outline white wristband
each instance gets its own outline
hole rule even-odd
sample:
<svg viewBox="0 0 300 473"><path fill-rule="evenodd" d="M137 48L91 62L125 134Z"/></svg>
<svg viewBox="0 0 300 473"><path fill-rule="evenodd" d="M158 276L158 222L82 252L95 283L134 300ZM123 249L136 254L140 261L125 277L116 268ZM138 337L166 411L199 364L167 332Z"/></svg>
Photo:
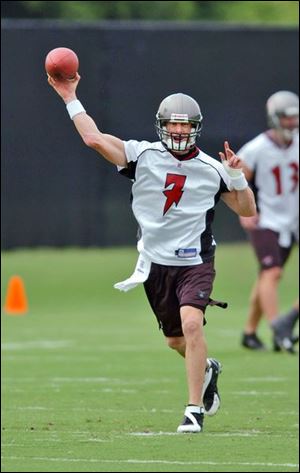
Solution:
<svg viewBox="0 0 300 473"><path fill-rule="evenodd" d="M248 183L243 172L241 172L241 173L239 176L235 177L231 177L231 183L234 190L240 191L244 190L248 187Z"/></svg>
<svg viewBox="0 0 300 473"><path fill-rule="evenodd" d="M67 104L66 107L70 117L73 121L74 116L80 113L85 112L86 112L84 108L79 100L75 99Z"/></svg>
<svg viewBox="0 0 300 473"><path fill-rule="evenodd" d="M231 182L233 189L238 190L244 190L248 187L248 183L246 179L242 170L242 169L238 168L238 169L231 168L228 164L226 160L225 159L222 163L228 175L230 176Z"/></svg>
<svg viewBox="0 0 300 473"><path fill-rule="evenodd" d="M242 172L242 169L238 168L239 169L232 168L229 166L227 161L223 159L222 164L227 173L231 178L235 178L241 176Z"/></svg>

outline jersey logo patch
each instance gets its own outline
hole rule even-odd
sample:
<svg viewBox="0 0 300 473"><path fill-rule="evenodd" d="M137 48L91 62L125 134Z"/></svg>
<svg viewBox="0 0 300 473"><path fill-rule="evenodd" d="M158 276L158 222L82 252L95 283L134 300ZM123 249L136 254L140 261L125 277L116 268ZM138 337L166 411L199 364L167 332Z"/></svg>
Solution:
<svg viewBox="0 0 300 473"><path fill-rule="evenodd" d="M180 201L183 194L183 188L186 180L186 176L174 174L170 174L168 173L166 177L165 185L165 189L162 193L166 196L166 200L163 212L164 216L174 203L177 207ZM166 189L172 185L174 186L170 189Z"/></svg>

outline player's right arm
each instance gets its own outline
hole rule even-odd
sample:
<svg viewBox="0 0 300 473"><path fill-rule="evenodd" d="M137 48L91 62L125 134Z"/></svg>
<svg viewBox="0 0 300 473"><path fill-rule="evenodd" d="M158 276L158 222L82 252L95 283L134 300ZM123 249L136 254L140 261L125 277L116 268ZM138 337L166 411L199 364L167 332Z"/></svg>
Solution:
<svg viewBox="0 0 300 473"><path fill-rule="evenodd" d="M124 144L122 140L114 136L102 133L97 127L95 121L83 111L74 116L73 119L74 124L78 132L86 145L94 149L106 159L117 166L127 167L127 160L126 158ZM64 101L66 105L76 100L76 89L80 79L78 72L75 79L71 81L58 81L49 76L48 77L48 82L60 96Z"/></svg>

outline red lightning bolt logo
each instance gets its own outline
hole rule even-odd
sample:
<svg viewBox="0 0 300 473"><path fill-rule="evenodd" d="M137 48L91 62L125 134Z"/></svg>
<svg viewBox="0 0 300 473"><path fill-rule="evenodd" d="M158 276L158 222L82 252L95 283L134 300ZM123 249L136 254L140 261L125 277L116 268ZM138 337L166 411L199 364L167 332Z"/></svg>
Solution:
<svg viewBox="0 0 300 473"><path fill-rule="evenodd" d="M177 207L180 200L183 194L183 188L186 180L186 176L174 174L170 174L168 173L166 177L165 188L170 187L168 186L173 185L172 189L163 190L163 194L167 197L164 208L163 214L164 216L174 202Z"/></svg>

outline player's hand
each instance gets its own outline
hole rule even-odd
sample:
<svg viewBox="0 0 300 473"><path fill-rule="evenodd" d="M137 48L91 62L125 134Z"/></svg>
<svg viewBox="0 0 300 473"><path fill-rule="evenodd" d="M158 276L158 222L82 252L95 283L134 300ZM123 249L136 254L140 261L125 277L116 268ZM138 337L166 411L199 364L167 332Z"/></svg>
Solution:
<svg viewBox="0 0 300 473"><path fill-rule="evenodd" d="M259 216L257 213L256 215L249 217L241 217L240 215L239 219L241 226L247 231L256 229L259 220Z"/></svg>
<svg viewBox="0 0 300 473"><path fill-rule="evenodd" d="M230 171L228 171L228 167L234 170L242 170L242 160L235 154L233 150L230 149L229 144L226 140L224 143L224 149L225 153L219 151L219 155L221 159L223 165L230 175Z"/></svg>
<svg viewBox="0 0 300 473"><path fill-rule="evenodd" d="M81 78L77 71L75 78L74 76L74 79L68 80L58 80L47 74L48 78L48 82L49 84L65 102L66 103L70 102L72 100L76 99L76 90L79 82Z"/></svg>
<svg viewBox="0 0 300 473"><path fill-rule="evenodd" d="M224 149L225 153L219 152L220 157L224 168L231 181L231 186L233 190L240 191L245 191L248 187L248 183L243 172L242 159L240 158L231 150L227 141L224 141Z"/></svg>

